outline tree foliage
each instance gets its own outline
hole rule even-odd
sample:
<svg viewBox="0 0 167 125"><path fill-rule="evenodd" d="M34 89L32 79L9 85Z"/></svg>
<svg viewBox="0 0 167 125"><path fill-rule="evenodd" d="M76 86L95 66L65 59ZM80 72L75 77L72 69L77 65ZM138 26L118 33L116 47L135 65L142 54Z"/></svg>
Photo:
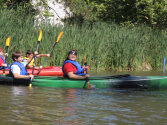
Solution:
<svg viewBox="0 0 167 125"><path fill-rule="evenodd" d="M74 14L72 15L74 15L71 19L82 24L84 21L93 22L99 21L112 22L119 24L140 24L142 23L147 24L151 26L158 27L167 27L167 0L62 0L60 1L65 1L66 4L71 10ZM35 10L33 8L31 4L31 0L0 0L0 9L6 9L4 8L14 9L18 9L19 6L23 11L24 11L29 14L29 13L34 14ZM46 0L41 0L44 1L48 1Z"/></svg>
<svg viewBox="0 0 167 125"><path fill-rule="evenodd" d="M97 21L102 20L100 21L114 22L120 24L137 24L142 23L158 27L167 27L167 1L165 0L83 0L65 0L68 4L73 12L82 19L87 19L90 21Z"/></svg>
<svg viewBox="0 0 167 125"><path fill-rule="evenodd" d="M31 0L0 0L0 9L13 9L18 11L20 8L20 13L24 13L31 14L33 15L35 11L32 6L31 4Z"/></svg>

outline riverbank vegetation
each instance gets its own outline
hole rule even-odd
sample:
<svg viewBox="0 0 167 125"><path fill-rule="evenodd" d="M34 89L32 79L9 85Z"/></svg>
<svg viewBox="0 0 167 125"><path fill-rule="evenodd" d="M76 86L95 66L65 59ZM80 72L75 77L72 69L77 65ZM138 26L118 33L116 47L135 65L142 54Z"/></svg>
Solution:
<svg viewBox="0 0 167 125"><path fill-rule="evenodd" d="M21 50L24 54L28 48L29 49L36 50L36 44L40 27L43 31L43 36L42 41L39 48L39 53L48 53L50 49L56 40L60 32L64 30L64 33L58 44L56 46L52 56L48 61L46 65L56 65L61 66L63 62L67 55L67 52L72 49L76 49L78 52L78 62L83 64L84 54L87 58L87 62L90 66L92 70L110 70L114 71L137 70L154 70L162 68L163 57L167 57L167 33L165 21L165 17L162 19L164 22L160 24L158 21L150 23L143 22L143 23L134 21L130 22L129 20L118 22L110 21L112 20L105 21L105 19L99 20L100 16L96 16L96 19L91 20L87 21L83 14L81 23L74 23L76 22L64 24L64 27L60 26L52 26L49 24L43 24L39 26L34 26L34 20L33 16L30 12L22 11L23 7L19 7L16 9L8 9L4 7L0 12L0 28L1 26L0 35L0 43L2 47L5 47L5 39L9 36L11 36L11 42L9 50L9 57L11 57L11 53L16 50ZM45 60L41 58L42 59L38 59L38 66ZM8 58L7 62L10 63L12 62L11 58Z"/></svg>
<svg viewBox="0 0 167 125"><path fill-rule="evenodd" d="M158 28L162 28L166 27L167 29L167 1L165 0L63 0L67 2L66 3L74 13L74 17L76 17L72 19L80 22L81 23L86 20L87 21L88 20L91 22L101 21L109 23L123 24L127 25L130 24L146 24L146 25Z"/></svg>

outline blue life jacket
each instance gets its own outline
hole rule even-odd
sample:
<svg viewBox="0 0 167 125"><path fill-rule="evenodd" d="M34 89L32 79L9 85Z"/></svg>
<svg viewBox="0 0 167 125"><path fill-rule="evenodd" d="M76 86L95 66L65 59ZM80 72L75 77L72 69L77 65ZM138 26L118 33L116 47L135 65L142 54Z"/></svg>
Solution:
<svg viewBox="0 0 167 125"><path fill-rule="evenodd" d="M21 70L20 75L28 75L28 73L25 67L22 63L18 62L13 62L10 67L10 74L13 75L13 73L11 71L11 67L12 65L16 65L19 66L20 70Z"/></svg>
<svg viewBox="0 0 167 125"><path fill-rule="evenodd" d="M84 73L84 70L80 64L78 62L70 60L66 60L63 64L62 66L62 70L63 68L66 63L70 63L74 65L77 69L77 70L74 74L81 76L87 75ZM67 77L67 73L66 75L63 71L63 75L66 77Z"/></svg>
<svg viewBox="0 0 167 125"><path fill-rule="evenodd" d="M0 57L3 61L6 65L6 62L4 58L2 57L4 56L0 56ZM0 69L4 69L4 67L0 66ZM6 66L5 69L8 69Z"/></svg>

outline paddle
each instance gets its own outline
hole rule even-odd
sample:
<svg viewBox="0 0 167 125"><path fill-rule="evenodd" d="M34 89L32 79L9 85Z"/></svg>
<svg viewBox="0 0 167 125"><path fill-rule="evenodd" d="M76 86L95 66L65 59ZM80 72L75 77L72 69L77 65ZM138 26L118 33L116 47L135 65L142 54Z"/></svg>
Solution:
<svg viewBox="0 0 167 125"><path fill-rule="evenodd" d="M86 84L88 89L90 89L90 85L88 77L86 77L86 80L84 85L83 88L86 88ZM85 57L84 55L84 64L86 68L87 66L86 55ZM87 68L86 70L86 74L88 74Z"/></svg>
<svg viewBox="0 0 167 125"><path fill-rule="evenodd" d="M111 79L124 78L132 76L129 74L122 74L124 75L120 75L106 76L93 76L90 78L88 78L92 80L105 79Z"/></svg>
<svg viewBox="0 0 167 125"><path fill-rule="evenodd" d="M40 28L40 32L38 38L37 45L36 52L38 52L39 45L42 38L42 30ZM35 67L36 59L37 57L35 53L34 58L34 62L33 66L32 75L33 75ZM31 77L29 87L33 86L32 85L32 79Z"/></svg>
<svg viewBox="0 0 167 125"><path fill-rule="evenodd" d="M11 38L9 36L6 40L6 53L8 53L8 50ZM5 75L5 68L4 66L3 75ZM7 59L7 55L5 55L5 62Z"/></svg>
<svg viewBox="0 0 167 125"><path fill-rule="evenodd" d="M59 41L64 32L61 32L57 38L56 42L54 44L51 49L49 53L50 55L50 57L56 45ZM44 65L48 57L45 57L45 58L44 62L42 66ZM40 68L37 74L38 75L40 73L41 69Z"/></svg>
<svg viewBox="0 0 167 125"><path fill-rule="evenodd" d="M107 76L98 76L98 78L110 79L119 78L132 76L129 74L122 74L124 75L119 75Z"/></svg>

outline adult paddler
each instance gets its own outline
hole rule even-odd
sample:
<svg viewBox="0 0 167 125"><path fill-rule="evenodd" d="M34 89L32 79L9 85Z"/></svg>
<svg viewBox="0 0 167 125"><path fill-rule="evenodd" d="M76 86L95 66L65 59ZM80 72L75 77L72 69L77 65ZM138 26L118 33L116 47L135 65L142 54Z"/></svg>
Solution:
<svg viewBox="0 0 167 125"><path fill-rule="evenodd" d="M85 70L89 68L88 66L86 67L82 67L77 61L76 63L77 56L77 52L76 50L72 50L68 53L67 57L62 66L63 74L64 77L72 79L87 79L85 78L89 77L89 75L84 73Z"/></svg>

